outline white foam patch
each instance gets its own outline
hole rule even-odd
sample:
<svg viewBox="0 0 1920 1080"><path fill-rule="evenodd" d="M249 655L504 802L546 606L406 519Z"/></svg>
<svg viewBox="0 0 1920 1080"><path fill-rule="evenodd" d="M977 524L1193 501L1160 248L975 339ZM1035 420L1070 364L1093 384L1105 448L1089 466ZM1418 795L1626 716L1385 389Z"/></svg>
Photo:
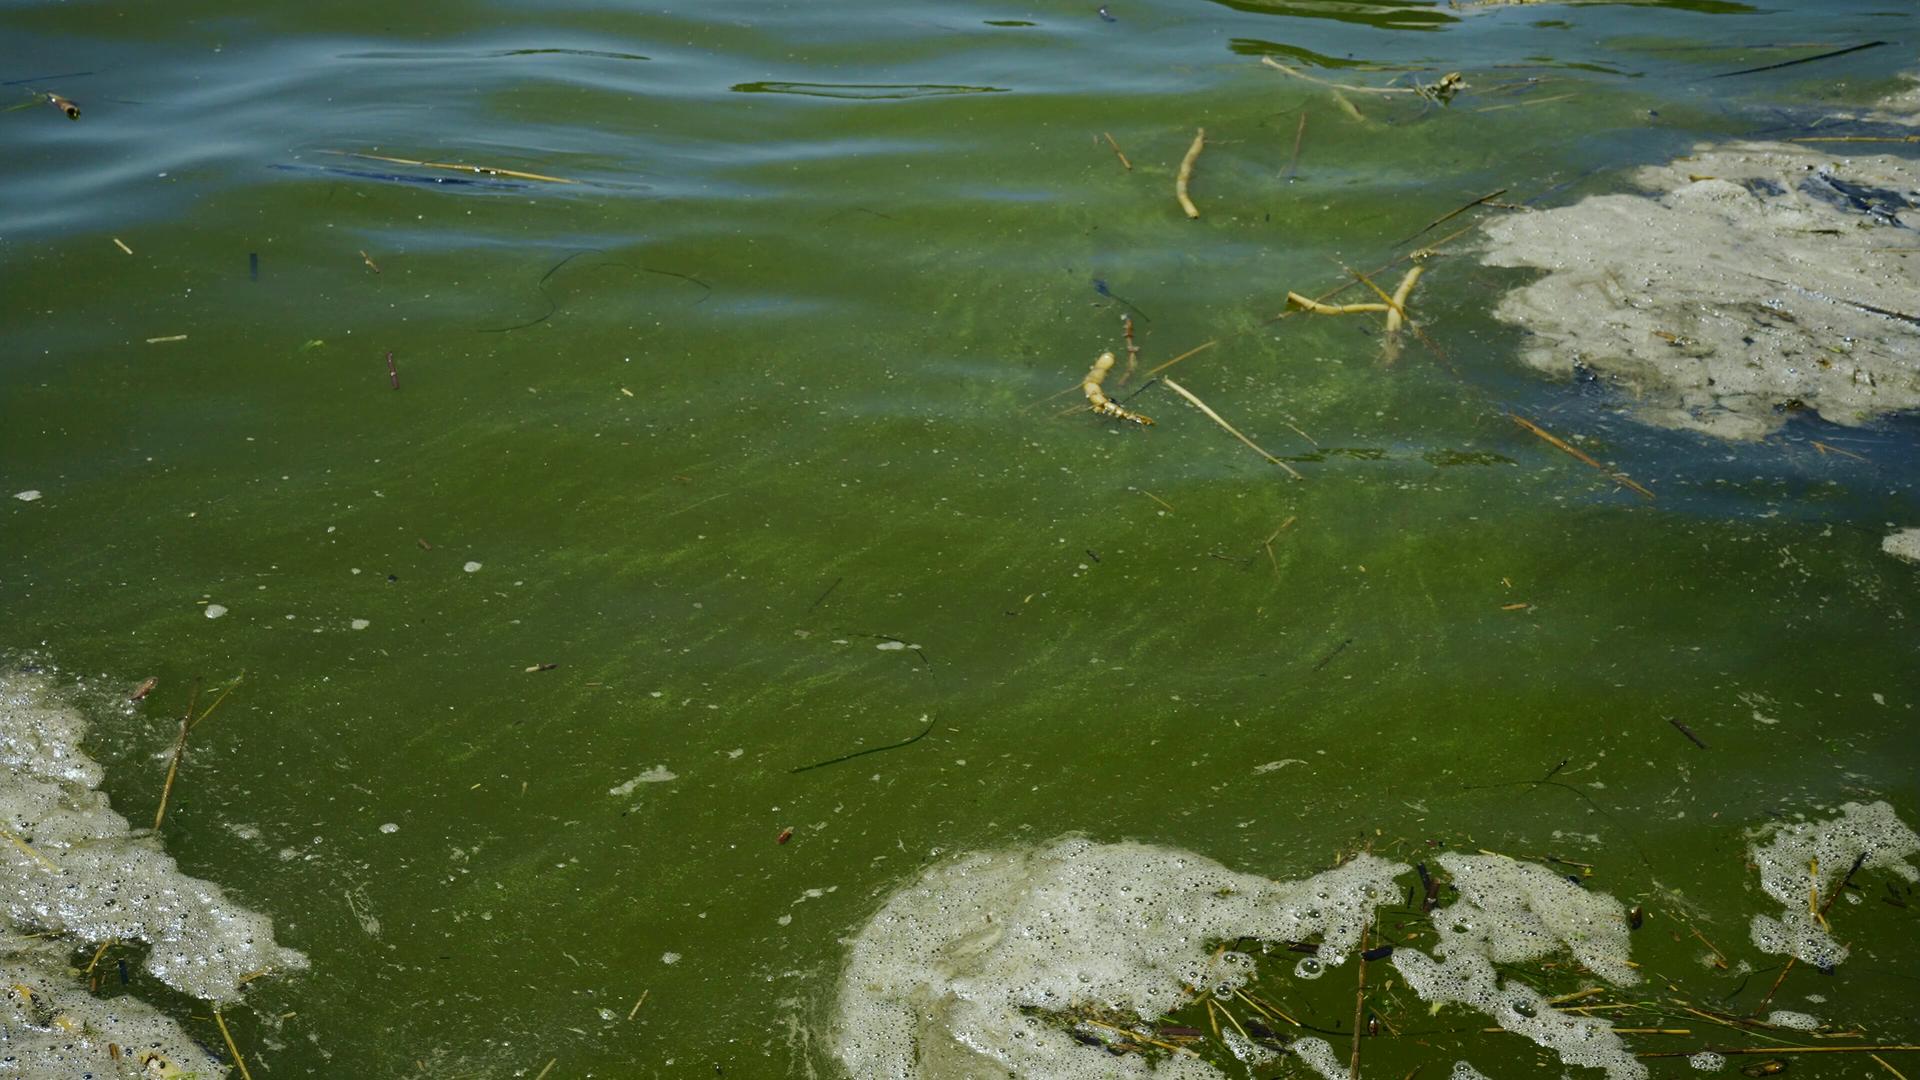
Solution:
<svg viewBox="0 0 1920 1080"><path fill-rule="evenodd" d="M0 676L0 822L38 854L31 856L11 843L0 849L10 872L0 876L0 915L8 924L96 945L114 939L149 943L146 969L175 990L203 999L226 1001L238 997L242 976L265 969L305 968L305 956L275 944L270 919L230 900L219 886L183 874L153 839L135 839L126 820L111 809L106 795L97 790L103 771L77 745L87 729L83 719L53 695L42 679L32 676Z"/></svg>
<svg viewBox="0 0 1920 1080"><path fill-rule="evenodd" d="M1451 1080L1491 1080L1469 1063L1461 1059L1454 1064L1451 1074Z"/></svg>
<svg viewBox="0 0 1920 1080"><path fill-rule="evenodd" d="M1691 1055L1687 1059L1690 1066L1696 1070L1708 1072L1717 1072L1724 1068L1727 1060L1724 1055L1711 1051L1701 1051Z"/></svg>
<svg viewBox="0 0 1920 1080"><path fill-rule="evenodd" d="M1235 872L1193 853L1136 843L1104 844L1069 836L1038 848L971 854L940 862L890 898L853 940L842 982L833 1049L852 1076L900 1079L1017 1075L1025 1080L1090 1080L1116 1077L1172 1080L1213 1080L1223 1074L1198 1058L1176 1054L1156 1063L1132 1056L1118 1058L1074 1040L1056 1016L1079 1007L1154 1021L1189 1001L1188 985L1230 991L1250 979L1254 961L1240 952L1215 953L1219 942L1247 938L1268 942L1320 939L1322 960L1335 965L1354 949L1375 907L1398 896L1393 879L1408 868L1367 855L1303 881L1282 882Z"/></svg>
<svg viewBox="0 0 1920 1080"><path fill-rule="evenodd" d="M8 935L0 947L0 1034L4 1034L4 1060L0 1072L21 1077L118 1077L128 1075L128 1062L143 1076L197 1075L204 1077L227 1077L229 1069L199 1045L171 1019L140 999L125 995L105 1000L94 998L68 973L68 949L60 943Z"/></svg>
<svg viewBox="0 0 1920 1080"><path fill-rule="evenodd" d="M671 771L664 765L658 765L608 790L611 796L623 797L629 795L642 783L664 783L678 779L678 775Z"/></svg>
<svg viewBox="0 0 1920 1080"><path fill-rule="evenodd" d="M12 834L0 848L0 986L7 987L0 1013L8 1069L38 1076L119 1075L108 1046L114 1044L138 1066L147 1054L183 1072L222 1077L228 1071L159 1011L129 995L101 1001L90 996L68 966L73 949L114 941L147 943L146 970L176 991L212 1001L233 1001L251 972L305 968L306 957L275 942L270 919L231 900L218 885L185 875L152 837L137 837L99 789L103 769L79 748L87 724L39 675L0 675L0 823Z"/></svg>
<svg viewBox="0 0 1920 1080"><path fill-rule="evenodd" d="M1330 1044L1324 1039L1317 1037L1307 1037L1296 1040L1290 1047L1291 1052L1305 1065L1327 1080L1349 1080L1350 1074L1349 1065L1340 1061Z"/></svg>
<svg viewBox="0 0 1920 1080"><path fill-rule="evenodd" d="M1521 982L1499 980L1495 965L1535 960L1565 949L1591 971L1615 985L1626 986L1638 981L1629 963L1628 925L1624 906L1607 895L1587 892L1545 867L1501 857L1447 853L1437 860L1452 876L1461 898L1432 916L1441 940L1435 950L1441 962L1412 949L1398 949L1391 960L1414 992L1430 1002L1463 1004L1484 1013L1502 1027L1555 1051L1566 1064L1603 1069L1612 1080L1641 1080L1649 1074L1605 1019L1556 1011L1539 992Z"/></svg>
<svg viewBox="0 0 1920 1080"><path fill-rule="evenodd" d="M1636 415L1657 425L1690 429L1729 439L1757 439L1781 427L1790 411L1804 407L1837 424L1859 426L1891 411L1920 407L1920 346L1904 317L1920 284L1920 267L1906 255L1920 212L1905 204L1920 185L1920 164L1897 155L1834 154L1827 148L1781 143L1698 145L1686 158L1640 171L1634 181L1649 194L1592 196L1570 206L1500 218L1487 225L1489 265L1540 269L1545 275L1499 300L1495 316L1530 331L1524 357L1531 366L1564 378L1581 363L1629 390ZM1886 102L1905 125L1920 121L1920 110L1912 94Z"/></svg>
<svg viewBox="0 0 1920 1080"><path fill-rule="evenodd" d="M1920 528L1905 528L1883 537L1882 550L1886 553L1911 562L1920 562Z"/></svg>
<svg viewBox="0 0 1920 1080"><path fill-rule="evenodd" d="M1765 953L1787 953L1815 967L1828 968L1846 959L1849 951L1827 932L1817 911L1859 860L1860 870L1889 869L1909 881L1920 881L1920 874L1908 860L1920 850L1920 836L1901 821L1886 802L1868 804L1846 803L1836 817L1825 821L1796 823L1774 827L1770 842L1750 847L1750 860L1760 869L1762 890L1784 906L1780 916L1755 915L1749 928L1754 945Z"/></svg>

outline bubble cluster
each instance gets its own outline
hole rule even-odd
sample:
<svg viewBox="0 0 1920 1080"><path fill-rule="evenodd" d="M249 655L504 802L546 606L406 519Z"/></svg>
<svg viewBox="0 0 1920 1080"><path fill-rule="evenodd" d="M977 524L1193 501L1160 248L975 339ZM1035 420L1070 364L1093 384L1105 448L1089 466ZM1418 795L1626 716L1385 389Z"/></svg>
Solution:
<svg viewBox="0 0 1920 1080"><path fill-rule="evenodd" d="M1886 802L1843 804L1837 817L1825 821L1785 824L1771 830L1771 842L1751 846L1750 859L1760 869L1762 890L1784 906L1780 916L1755 915L1750 926L1752 941L1761 951L1774 954L1786 953L1816 967L1829 968L1845 959L1849 951L1827 932L1820 910L1844 878L1857 870L1887 869L1911 881L1920 881L1920 874L1908 860L1920 850L1920 836L1902 822Z"/></svg>
<svg viewBox="0 0 1920 1080"><path fill-rule="evenodd" d="M1437 860L1452 876L1461 899L1432 915L1440 937L1436 960L1412 949L1397 950L1391 960L1413 991L1429 1002L1463 1004L1486 1014L1501 1026L1555 1051L1564 1063L1603 1069L1612 1080L1640 1080L1649 1075L1606 1020L1554 1010L1540 993L1523 983L1498 978L1495 965L1539 959L1565 949L1589 970L1619 987L1638 981L1629 962L1628 922L1623 905L1607 895L1586 892L1548 868L1503 857L1448 854Z"/></svg>
<svg viewBox="0 0 1920 1080"><path fill-rule="evenodd" d="M137 837L98 789L103 770L79 748L86 722L54 693L41 675L0 675L0 823L9 833L0 851L0 976L18 1036L5 1043L5 1052L20 1060L64 1063L25 1075L83 1075L110 1062L109 1043L135 1056L155 1052L173 1066L211 1076L226 1073L162 1014L131 997L97 1000L86 993L68 972L67 954L76 946L118 941L147 944L146 969L170 987L198 998L226 1002L238 997L245 976L265 970L305 968L306 957L275 942L269 918L233 902L219 886L185 875L152 837Z"/></svg>
<svg viewBox="0 0 1920 1080"><path fill-rule="evenodd" d="M1396 895L1393 879L1408 868L1367 855L1301 882L1280 882L1236 872L1189 852L1134 843L1103 844L1069 836L1036 849L971 854L940 863L890 898L854 940L842 980L835 1049L851 1076L898 1079L1017 1075L1030 1080L1076 1080L1111 1077L1212 1080L1221 1074L1207 1063L1180 1054L1158 1062L1111 1056L1084 1046L1042 1016L1082 1007L1154 1021L1189 1000L1188 985L1230 992L1252 977L1252 959L1229 951L1215 958L1215 943L1245 938L1271 942L1319 939L1324 960L1335 965L1354 949L1375 907Z"/></svg>

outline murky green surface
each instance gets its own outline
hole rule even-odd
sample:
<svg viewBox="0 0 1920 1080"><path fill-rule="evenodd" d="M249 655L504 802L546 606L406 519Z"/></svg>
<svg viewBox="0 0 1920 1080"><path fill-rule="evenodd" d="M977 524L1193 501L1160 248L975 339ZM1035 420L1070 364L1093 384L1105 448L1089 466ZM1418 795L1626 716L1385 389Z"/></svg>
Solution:
<svg viewBox="0 0 1920 1080"><path fill-rule="evenodd" d="M937 854L1084 833L1172 844L1271 877L1301 876L1364 844L1405 859L1436 843L1593 864L1592 884L1652 913L1634 942L1654 995L1751 1009L1779 967L1747 942L1746 919L1773 909L1745 866L1745 829L1850 799L1883 798L1916 818L1915 569L1879 552L1885 531L1916 522L1913 423L1838 430L1801 417L1764 444L1733 446L1639 427L1604 390L1535 377L1486 311L1517 274L1438 257L1416 297L1433 343L1383 365L1376 328L1355 318L1271 322L1289 288L1313 295L1403 254L1421 226L1488 191L1547 206L1622 187L1627 172L1707 138L1795 132L1832 105L1875 99L1912 60L1915 13L1901 2L1542 5L1465 17L1422 3L1242 2L988 3L682 4L646 11L582 2L511 5L10 5L0 17L0 79L78 101L77 124L41 104L0 115L8 161L0 171L0 494L0 554L1 648L85 677L113 802L137 822L152 812L193 679L246 681L191 746L166 840L184 867L270 913L313 970L259 983L234 1025L256 1076L535 1076L837 1076L821 1044L846 935ZM1878 876L1834 920L1857 954L1833 976L1791 972L1775 999L1898 1044L1916 1040L1916 912ZM1306 478L1293 482L1160 387L1131 402L1159 424L1118 430L1078 410L1077 381L1132 308L1147 367L1219 338L1172 374ZM1461 1055L1498 1077L1545 1067L1529 1045L1406 999L1385 1015L1404 1034L1365 1040L1369 1075L1442 1074ZM1475 89L1449 107L1362 96L1356 121L1322 89L1260 66L1263 53L1344 82L1466 71ZM1331 1031L1352 1024L1345 975L1273 991ZM1518 429L1518 409L1655 490L1648 502ZM403 166L329 151L488 165L579 181L568 185ZM1208 129L1189 222L1173 201L1173 174L1197 126ZM1876 39L1891 44L1840 59L1721 81L1704 77ZM1701 1022L1690 1036L1630 1035L1643 1051L1748 1043ZM1794 1075L1881 1075L1863 1055L1798 1057ZM1752 978L1710 969L1666 892ZM920 742L815 771L793 768L915 735ZM148 674L161 684L137 712L107 703Z"/></svg>

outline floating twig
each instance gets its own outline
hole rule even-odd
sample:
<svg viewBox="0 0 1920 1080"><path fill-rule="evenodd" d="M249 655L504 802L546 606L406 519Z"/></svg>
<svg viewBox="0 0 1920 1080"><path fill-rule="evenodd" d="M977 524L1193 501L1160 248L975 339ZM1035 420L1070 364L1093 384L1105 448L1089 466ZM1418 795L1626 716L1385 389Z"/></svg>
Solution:
<svg viewBox="0 0 1920 1080"><path fill-rule="evenodd" d="M789 769L790 773L795 774L838 764L871 754L902 748L924 739L933 729L936 722L929 717L922 717L929 722L920 733L899 742L857 751L815 763Z"/></svg>
<svg viewBox="0 0 1920 1080"><path fill-rule="evenodd" d="M820 606L837 589L844 579L844 577L837 577L816 599L807 610L810 612Z"/></svg>
<svg viewBox="0 0 1920 1080"><path fill-rule="evenodd" d="M1357 963L1357 980L1350 1063L1349 1080L1358 1080L1360 1072L1362 1021L1366 992L1367 944L1371 927L1364 924Z"/></svg>
<svg viewBox="0 0 1920 1080"><path fill-rule="evenodd" d="M1867 460L1864 456L1817 440L1810 440L1811 444L1820 455L1834 454L1865 462Z"/></svg>
<svg viewBox="0 0 1920 1080"><path fill-rule="evenodd" d="M1403 239L1400 243L1407 243L1458 215L1505 194L1510 189L1502 188L1482 196L1454 210L1435 219L1419 230Z"/></svg>
<svg viewBox="0 0 1920 1080"><path fill-rule="evenodd" d="M1190 392L1169 378L1162 378L1162 383L1179 394L1217 424L1245 445L1259 454L1270 463L1279 466L1295 479L1304 479L1301 475L1288 464L1260 447L1236 429L1216 412Z"/></svg>
<svg viewBox="0 0 1920 1080"><path fill-rule="evenodd" d="M75 103L55 93L47 92L45 96L49 104L56 108L70 119L77 121L80 117L81 111Z"/></svg>
<svg viewBox="0 0 1920 1080"><path fill-rule="evenodd" d="M200 686L196 683L186 711L181 720L153 826L155 831L160 830L186 746L189 733L215 711L237 687L244 677L244 671L196 719L193 715L193 709L197 701Z"/></svg>
<svg viewBox="0 0 1920 1080"><path fill-rule="evenodd" d="M1096 415L1127 421L1144 426L1152 426L1154 421L1143 415L1132 411L1112 401L1102 390L1102 384L1117 360L1110 350L1099 355L1083 381L1082 388L1091 409Z"/></svg>
<svg viewBox="0 0 1920 1080"><path fill-rule="evenodd" d="M237 1047L225 1022L219 1007L215 1005L212 1010L215 1021L221 1033L226 1046L240 1072L242 1080L252 1080L251 1076L243 1057Z"/></svg>
<svg viewBox="0 0 1920 1080"><path fill-rule="evenodd" d="M1166 512L1170 514L1175 512L1173 507L1169 503L1150 492L1143 489L1136 489L1162 507Z"/></svg>
<svg viewBox="0 0 1920 1080"><path fill-rule="evenodd" d="M390 378L391 389L398 391L399 387L399 381L393 352L390 350L386 352L386 360Z"/></svg>
<svg viewBox="0 0 1920 1080"><path fill-rule="evenodd" d="M1880 1045L1814 1047L1787 1045L1739 1048L1720 1046L1703 1047L1706 1051L1727 1056L1746 1055L1837 1053L1920 1052L1920 1044L1884 1044ZM1680 1051L1642 1052L1635 1056L1642 1058L1692 1057L1701 1050L1681 1050Z"/></svg>
<svg viewBox="0 0 1920 1080"><path fill-rule="evenodd" d="M1131 171L1132 167L1130 162L1110 133L1103 132L1104 137L1113 150L1120 162L1127 171Z"/></svg>
<svg viewBox="0 0 1920 1080"><path fill-rule="evenodd" d="M651 990L644 990L641 994L630 1011L628 1018L629 1021L633 1020L649 994Z"/></svg>
<svg viewBox="0 0 1920 1080"><path fill-rule="evenodd" d="M1353 643L1354 639L1350 637L1340 642L1314 665L1311 670L1316 672L1322 670L1335 658L1349 646Z"/></svg>
<svg viewBox="0 0 1920 1080"><path fill-rule="evenodd" d="M561 184L576 184L575 180L509 169L466 164L428 161L356 152L332 150L322 150L321 153L418 167L450 170L485 176L494 176Z"/></svg>
<svg viewBox="0 0 1920 1080"><path fill-rule="evenodd" d="M188 340L188 335L184 334L178 334L168 336L154 337L146 339L146 343L150 344L161 343L170 343Z"/></svg>
<svg viewBox="0 0 1920 1080"><path fill-rule="evenodd" d="M113 237L112 242L125 254L130 256L134 254L131 248L126 245L119 237Z"/></svg>
<svg viewBox="0 0 1920 1080"><path fill-rule="evenodd" d="M47 870L52 873L57 874L61 872L59 866L42 853L29 844L21 837L9 829L0 826L0 834L22 852L38 862Z"/></svg>
<svg viewBox="0 0 1920 1080"><path fill-rule="evenodd" d="M1285 179L1290 181L1295 178L1298 162L1307 125L1308 114L1304 109L1300 115L1289 163L1284 175Z"/></svg>
<svg viewBox="0 0 1920 1080"><path fill-rule="evenodd" d="M359 250L359 254L363 260L365 266L377 274L381 273L381 269L365 250Z"/></svg>
<svg viewBox="0 0 1920 1080"><path fill-rule="evenodd" d="M1205 135L1204 128L1200 128L1181 163L1176 178L1175 190L1178 202L1189 219L1198 219L1200 212L1190 198L1189 187L1195 163L1205 144Z"/></svg>
<svg viewBox="0 0 1920 1080"><path fill-rule="evenodd" d="M534 1080L544 1080L557 1064L558 1058L554 1056L546 1065L537 1076Z"/></svg>
<svg viewBox="0 0 1920 1080"><path fill-rule="evenodd" d="M1549 444L1607 475L1617 483L1630 488L1648 499L1655 497L1653 493L1624 474L1609 469L1588 455L1535 424L1513 413L1508 416L1520 426Z"/></svg>
<svg viewBox="0 0 1920 1080"><path fill-rule="evenodd" d="M1707 744L1683 722L1676 718L1668 718L1668 722L1677 730L1701 749L1709 749Z"/></svg>
<svg viewBox="0 0 1920 1080"><path fill-rule="evenodd" d="M1886 41L1873 41L1798 59L1716 74L1707 78L1723 78L1775 70L1838 57L1885 45Z"/></svg>
<svg viewBox="0 0 1920 1080"><path fill-rule="evenodd" d="M1878 142L1911 143L1920 142L1920 135L1906 135L1904 136L1845 136L1801 137L1791 138L1785 141L1796 143L1861 142Z"/></svg>

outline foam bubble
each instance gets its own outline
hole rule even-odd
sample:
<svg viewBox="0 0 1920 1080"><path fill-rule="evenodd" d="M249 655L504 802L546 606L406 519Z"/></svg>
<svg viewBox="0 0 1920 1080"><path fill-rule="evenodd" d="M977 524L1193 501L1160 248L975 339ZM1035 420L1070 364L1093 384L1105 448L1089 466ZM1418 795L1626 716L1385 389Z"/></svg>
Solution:
<svg viewBox="0 0 1920 1080"><path fill-rule="evenodd" d="M1075 1041L1060 1021L1062 1013L1082 1008L1152 1021L1182 1006L1194 984L1229 993L1252 977L1252 958L1235 952L1216 953L1219 941L1320 941L1323 961L1337 965L1354 949L1375 907L1397 895L1393 879L1408 868L1367 855L1301 882L1279 882L1236 872L1190 852L1135 843L1104 844L1068 836L1039 848L970 854L939 863L890 898L854 939L842 983L834 1051L854 1077L915 1078L1014 1074L1030 1080L1090 1080L1109 1077L1214 1080L1222 1074L1203 1061L1179 1054L1155 1063L1134 1057L1118 1058Z"/></svg>
<svg viewBox="0 0 1920 1080"><path fill-rule="evenodd" d="M1485 1013L1501 1026L1556 1051L1564 1063L1604 1069L1612 1080L1643 1080L1649 1073L1613 1031L1609 1020L1555 1011L1542 995L1522 982L1499 980L1495 965L1538 959L1564 949L1597 975L1621 987L1638 981L1628 961L1628 930L1625 908L1611 897L1582 890L1548 868L1497 856L1447 854L1437 860L1452 876L1461 899L1432 915L1441 940L1435 951L1441 962L1412 949L1398 949L1391 960L1415 993L1431 1002L1463 1004Z"/></svg>
<svg viewBox="0 0 1920 1080"><path fill-rule="evenodd" d="M0 1011L0 1032L4 1032L5 1060L0 1072L29 1077L127 1076L118 1062L130 1061L141 1068L141 1075L171 1075L228 1076L228 1067L201 1047L169 1017L137 998L125 995L105 1000L90 996L67 972L69 957L65 944L9 934L0 942ZM162 1065L180 1070L168 1073Z"/></svg>
<svg viewBox="0 0 1920 1080"><path fill-rule="evenodd" d="M1316 1037L1306 1037L1295 1041L1289 1048L1300 1061L1327 1080L1348 1080L1350 1073L1349 1065L1341 1062L1328 1042L1324 1039Z"/></svg>
<svg viewBox="0 0 1920 1080"><path fill-rule="evenodd" d="M1920 873L1907 861L1920 850L1920 836L1898 819L1887 802L1843 804L1837 817L1823 822L1804 822L1774 827L1770 843L1750 847L1750 858L1760 871L1762 889L1784 906L1780 916L1755 915L1750 926L1752 941L1761 951L1775 954L1786 953L1816 967L1828 968L1846 959L1849 950L1828 934L1814 908L1815 889L1822 905L1858 862L1860 870L1888 869L1910 881L1920 881Z"/></svg>
<svg viewBox="0 0 1920 1080"><path fill-rule="evenodd" d="M1817 1031L1820 1025L1819 1019L1809 1014L1790 1010L1775 1010L1769 1014L1766 1022L1774 1026L1805 1031Z"/></svg>
<svg viewBox="0 0 1920 1080"><path fill-rule="evenodd" d="M1724 1055L1711 1051L1702 1051L1689 1056L1687 1060L1690 1066L1699 1071L1716 1072L1724 1068L1726 1064L1726 1059Z"/></svg>
<svg viewBox="0 0 1920 1080"><path fill-rule="evenodd" d="M1451 1080L1490 1080L1486 1076L1468 1062L1463 1060L1455 1062L1451 1075Z"/></svg>

